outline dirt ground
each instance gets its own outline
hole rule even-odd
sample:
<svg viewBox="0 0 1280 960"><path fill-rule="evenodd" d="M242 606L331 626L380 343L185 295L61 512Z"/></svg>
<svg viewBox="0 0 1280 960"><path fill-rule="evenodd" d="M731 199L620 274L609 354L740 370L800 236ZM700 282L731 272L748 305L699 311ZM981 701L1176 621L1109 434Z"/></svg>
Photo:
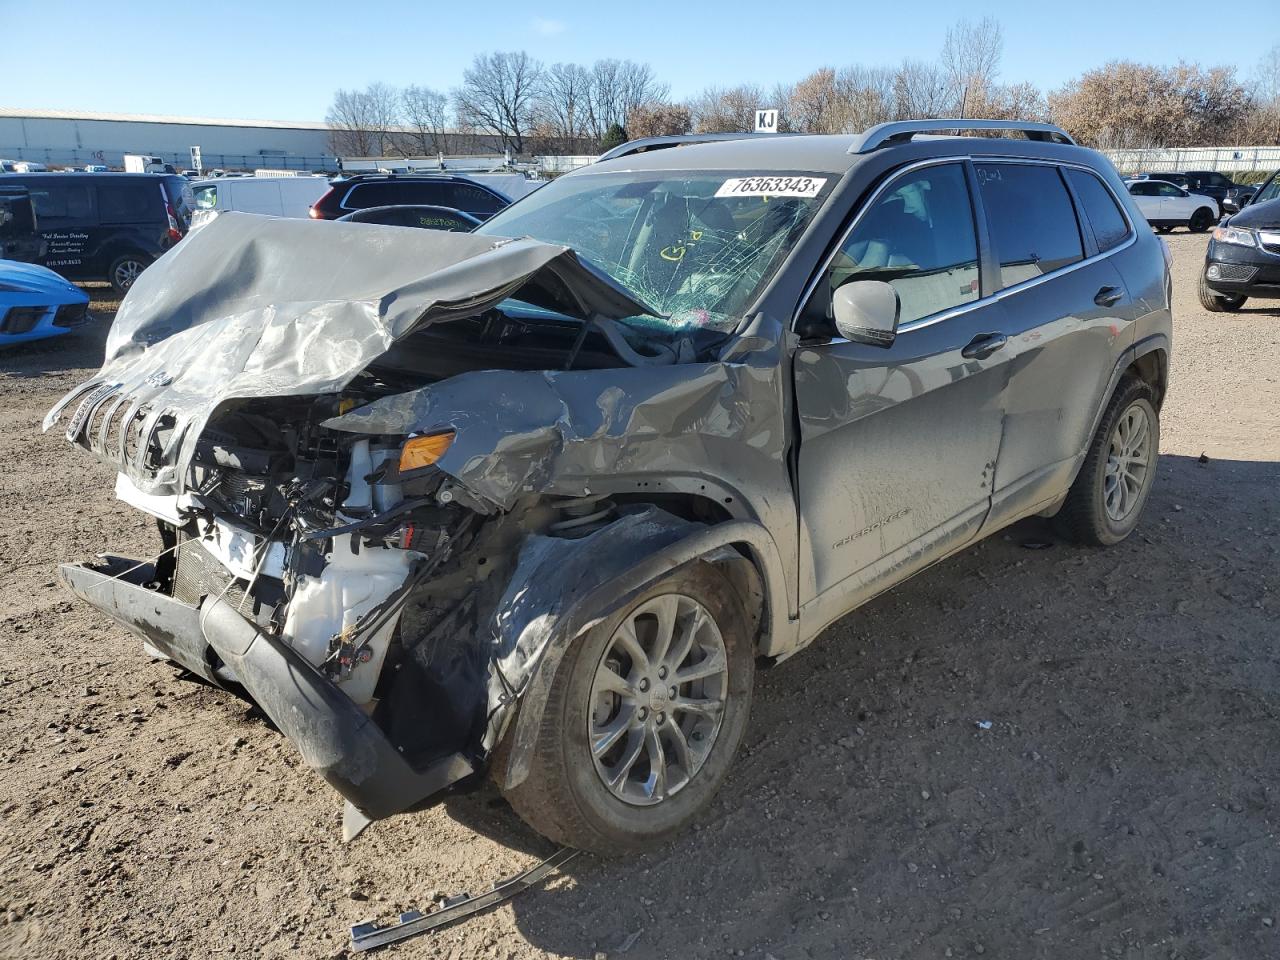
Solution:
<svg viewBox="0 0 1280 960"><path fill-rule="evenodd" d="M1280 301L1216 316L1199 308L1194 285L1206 238L1175 234L1176 345L1157 485L1138 533L1112 550L1025 546L1047 536L1043 522L1025 523L938 566L847 617L805 653L759 676L752 723L728 784L691 833L636 860L610 861L582 855L556 881L462 924L388 950L393 957L758 958L1234 958L1280 956L1280 648ZM426 904L434 893L479 892L551 851L486 790L375 825L350 846L340 842L340 802L252 708L143 657L139 643L55 585L54 564L108 550L141 556L156 552L150 522L112 498L112 472L38 427L50 404L99 365L110 304L95 304L104 322L69 338L0 354L0 958L346 957L349 924Z"/></svg>

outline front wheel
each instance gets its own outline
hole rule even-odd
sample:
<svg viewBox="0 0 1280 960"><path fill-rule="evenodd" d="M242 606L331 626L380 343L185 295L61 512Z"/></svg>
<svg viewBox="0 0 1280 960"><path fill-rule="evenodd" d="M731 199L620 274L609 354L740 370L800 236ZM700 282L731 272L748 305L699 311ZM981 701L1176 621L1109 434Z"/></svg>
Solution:
<svg viewBox="0 0 1280 960"><path fill-rule="evenodd" d="M1112 545L1126 538L1137 525L1154 481L1159 447L1159 417L1152 388L1140 379L1129 377L1123 380L1107 406L1081 468L1055 521L1060 532L1078 543L1094 546Z"/></svg>
<svg viewBox="0 0 1280 960"><path fill-rule="evenodd" d="M1248 298L1244 295L1230 295L1218 293L1209 287L1202 272L1200 279L1198 293L1203 308L1211 312L1234 312L1240 309L1245 303Z"/></svg>
<svg viewBox="0 0 1280 960"><path fill-rule="evenodd" d="M1212 224L1214 219L1214 214L1209 208L1201 207L1196 210L1192 215L1188 223L1188 229L1194 233L1202 233L1208 230Z"/></svg>
<svg viewBox="0 0 1280 960"><path fill-rule="evenodd" d="M700 561L662 580L575 642L559 665L546 703L527 779L505 793L516 812L537 831L559 843L607 855L651 849L684 828L709 802L724 779L747 724L754 670L752 643L740 597L730 581L712 565Z"/></svg>

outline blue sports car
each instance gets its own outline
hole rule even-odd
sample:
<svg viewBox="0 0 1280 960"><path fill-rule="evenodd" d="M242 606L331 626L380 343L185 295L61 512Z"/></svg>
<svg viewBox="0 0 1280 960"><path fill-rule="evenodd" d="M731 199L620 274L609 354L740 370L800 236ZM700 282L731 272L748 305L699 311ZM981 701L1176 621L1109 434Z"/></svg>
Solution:
<svg viewBox="0 0 1280 960"><path fill-rule="evenodd" d="M87 321L89 297L84 291L46 268L33 264L0 259L0 346L64 334Z"/></svg>

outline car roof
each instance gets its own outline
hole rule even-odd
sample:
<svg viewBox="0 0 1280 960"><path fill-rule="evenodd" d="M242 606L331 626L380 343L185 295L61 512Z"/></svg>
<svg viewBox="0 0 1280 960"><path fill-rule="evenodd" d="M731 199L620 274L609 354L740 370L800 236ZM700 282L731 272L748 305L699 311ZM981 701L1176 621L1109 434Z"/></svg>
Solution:
<svg viewBox="0 0 1280 960"><path fill-rule="evenodd" d="M152 173L99 172L93 173L79 172L42 172L5 174L5 179L14 178L46 178L60 182L69 180L90 178L95 179L109 178L113 181L130 179L137 180L157 180L179 176L176 174Z"/></svg>
<svg viewBox="0 0 1280 960"><path fill-rule="evenodd" d="M771 172L800 172L825 173L840 176L874 156L895 150L913 148L912 154L942 157L954 155L1026 156L1079 162L1086 157L1097 158L1094 152L1075 145L1024 139L950 136L920 136L912 140L887 140L870 148L863 148L867 134L836 134L832 135L761 135L694 143L630 154L599 162L575 171L574 176L623 171L732 170Z"/></svg>

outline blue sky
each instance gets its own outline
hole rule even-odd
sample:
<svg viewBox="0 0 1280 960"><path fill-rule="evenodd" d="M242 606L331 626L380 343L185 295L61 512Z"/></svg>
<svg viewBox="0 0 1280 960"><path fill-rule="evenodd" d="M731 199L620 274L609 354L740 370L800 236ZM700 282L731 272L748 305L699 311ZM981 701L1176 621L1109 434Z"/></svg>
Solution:
<svg viewBox="0 0 1280 960"><path fill-rule="evenodd" d="M1237 66L1246 78L1280 33L1242 29L1239 9L1222 20L1203 17L1204 0L1166 0L1140 21L1130 5L1094 0L1049 4L1012 0L968 6L937 0L803 4L736 0L732 3L658 0L551 3L339 3L322 0L284 2L220 0L207 4L138 3L133 0L0 0L0 37L4 46L0 106L268 119L322 120L334 89L381 81L396 85L416 83L447 90L458 83L464 68L479 51L522 49L547 62L626 58L649 62L680 98L713 84L792 82L820 65L896 63L905 56L930 58L937 53L948 25L962 13L975 20L988 13L1001 21L1005 41L1002 80L1028 80L1050 90L1086 69L1120 57L1166 64L1180 59Z"/></svg>

